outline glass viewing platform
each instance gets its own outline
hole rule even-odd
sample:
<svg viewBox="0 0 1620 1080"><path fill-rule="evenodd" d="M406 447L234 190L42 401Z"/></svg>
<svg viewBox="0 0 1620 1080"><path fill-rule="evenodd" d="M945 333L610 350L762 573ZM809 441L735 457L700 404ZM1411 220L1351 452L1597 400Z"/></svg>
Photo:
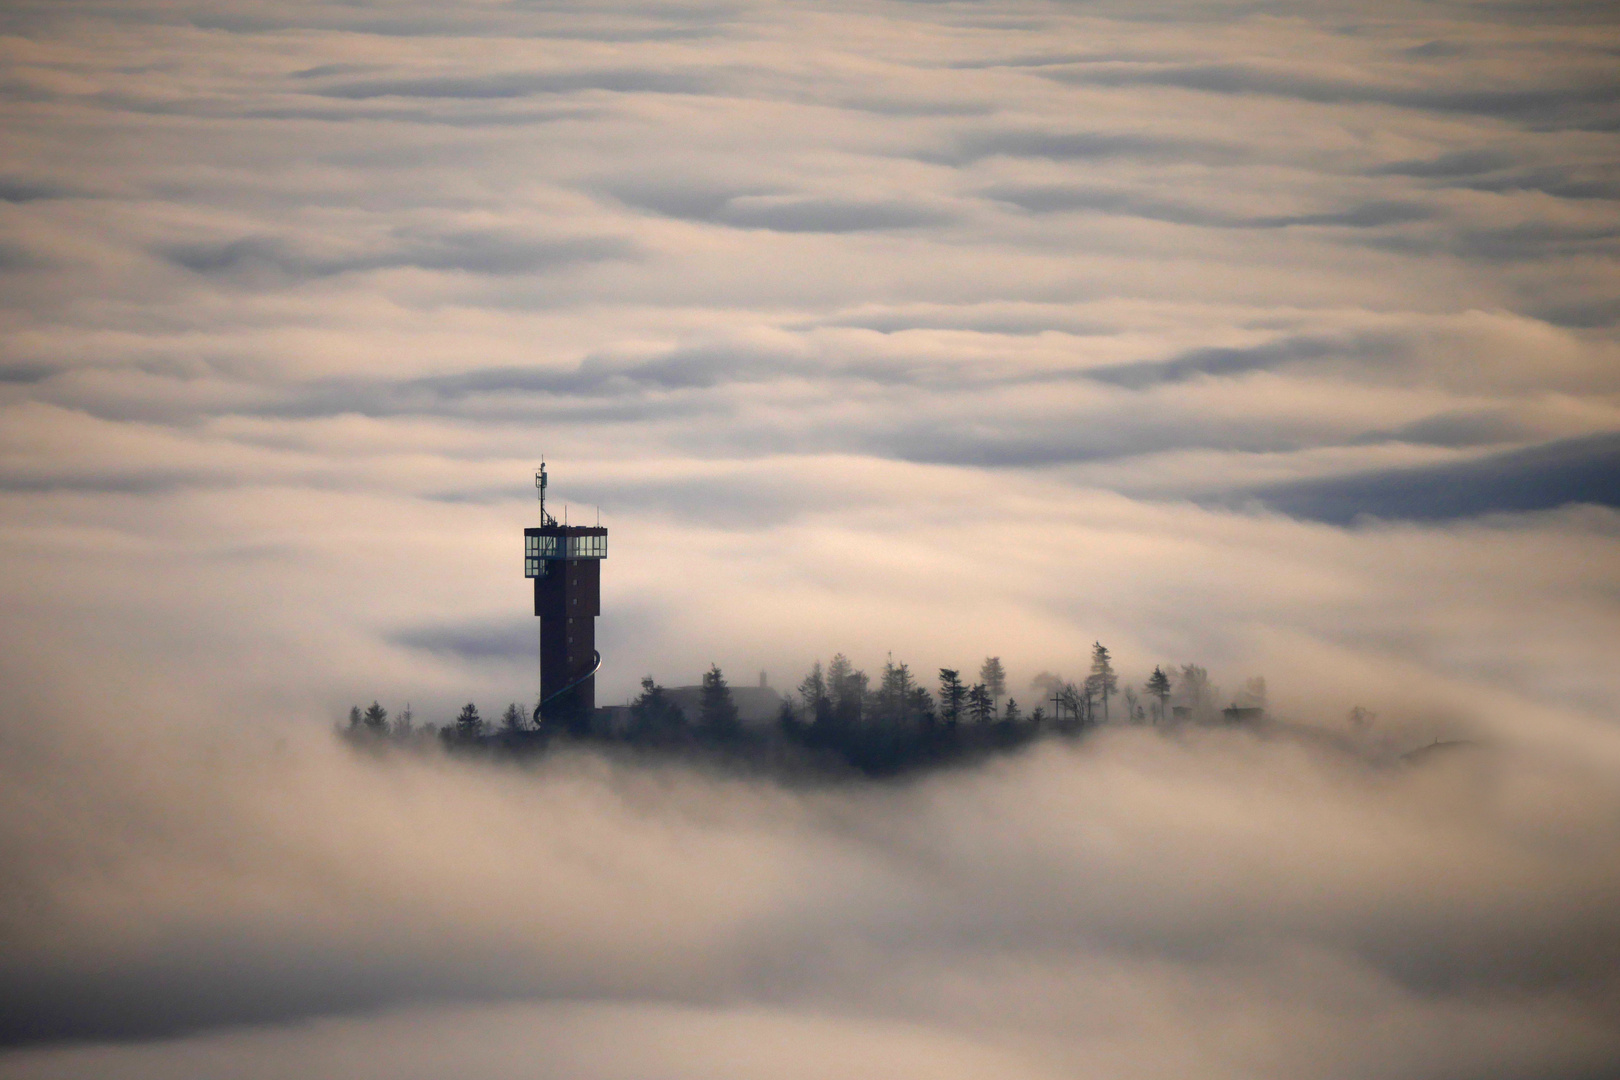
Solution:
<svg viewBox="0 0 1620 1080"><path fill-rule="evenodd" d="M602 527L549 526L544 528L525 529L525 576L530 578L545 577L547 562L575 559L604 559L607 555L607 529Z"/></svg>

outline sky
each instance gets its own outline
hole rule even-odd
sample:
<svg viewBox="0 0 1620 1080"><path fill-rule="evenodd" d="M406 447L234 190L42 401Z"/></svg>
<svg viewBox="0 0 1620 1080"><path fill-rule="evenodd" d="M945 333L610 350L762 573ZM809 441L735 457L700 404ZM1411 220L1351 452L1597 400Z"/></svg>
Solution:
<svg viewBox="0 0 1620 1080"><path fill-rule="evenodd" d="M1603 2L656 2L9 0L0 9L0 843L1 1076L1226 1076L1599 1077L1620 1063L1620 716L1620 144L1620 16ZM816 659L971 670L995 654L1028 705L1037 674L1082 675L1099 640L1134 687L1158 665L1204 664L1228 696L1258 675L1291 735L1124 730L898 786L821 791L567 754L526 773L427 759L360 761L330 740L330 725L373 698L424 723L534 699L536 630L519 550L542 454L569 520L607 525L598 702L627 701L644 675L681 686L715 662L736 682L791 688ZM1409 769L1396 756L1441 738L1474 744L1455 760Z"/></svg>

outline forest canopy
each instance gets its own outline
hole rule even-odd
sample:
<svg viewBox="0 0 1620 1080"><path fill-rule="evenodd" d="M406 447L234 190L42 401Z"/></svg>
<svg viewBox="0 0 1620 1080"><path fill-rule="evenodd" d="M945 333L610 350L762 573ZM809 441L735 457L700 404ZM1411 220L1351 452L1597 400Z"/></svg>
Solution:
<svg viewBox="0 0 1620 1080"><path fill-rule="evenodd" d="M1160 666L1139 686L1121 680L1108 648L1098 641L1091 650L1088 674L1074 681L1043 671L1032 680L1024 704L1008 691L1006 668L999 656L987 657L967 679L959 668L940 668L925 677L889 656L874 679L840 651L825 664L818 660L783 700L772 722L745 724L723 670L715 663L703 675L691 711L650 675L642 678L640 694L628 705L599 708L589 715L549 716L541 723L514 701L491 726L471 701L447 724L418 726L408 705L394 721L378 702L352 708L343 736L360 745L438 746L457 753L535 754L563 744L618 747L660 755L692 755L725 762L796 770L886 776L969 761L1017 749L1045 736L1075 738L1104 723L1151 725L1252 720L1263 714L1265 680L1252 678L1224 709L1219 691L1201 665Z"/></svg>

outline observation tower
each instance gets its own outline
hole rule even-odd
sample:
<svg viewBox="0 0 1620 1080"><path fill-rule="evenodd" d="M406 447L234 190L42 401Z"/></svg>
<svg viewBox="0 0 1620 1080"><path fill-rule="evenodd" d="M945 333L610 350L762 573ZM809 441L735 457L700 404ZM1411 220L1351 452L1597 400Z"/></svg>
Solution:
<svg viewBox="0 0 1620 1080"><path fill-rule="evenodd" d="M536 723L561 722L571 728L585 729L594 713L594 676L602 660L595 647L594 620L600 613L600 563L607 555L607 528L599 526L572 526L559 523L545 508L547 476L544 461L535 474L541 525L525 529L525 576L534 582L534 614L541 619L539 636L540 696L534 715Z"/></svg>

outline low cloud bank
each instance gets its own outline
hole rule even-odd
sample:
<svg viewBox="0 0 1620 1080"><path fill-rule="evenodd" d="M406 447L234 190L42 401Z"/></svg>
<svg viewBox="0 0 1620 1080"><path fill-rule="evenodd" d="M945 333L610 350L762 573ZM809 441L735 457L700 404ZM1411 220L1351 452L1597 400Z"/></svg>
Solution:
<svg viewBox="0 0 1620 1080"><path fill-rule="evenodd" d="M573 755L520 770L422 756L366 757L321 739L39 741L7 758L2 843L9 871L3 1036L10 1044L57 1043L0 1056L5 1075L209 1075L223 1059L286 1075L633 1075L655 1066L739 1076L864 1066L901 1074L1043 1076L1095 1071L1140 1076L1594 1075L1619 1062L1620 783L1604 769L1480 746L1392 767L1312 741L1191 728L1176 736L1122 729L906 784L795 790L757 781ZM298 1027L208 1034L209 1029L289 1020ZM158 1044L87 1048L75 1042L155 1037Z"/></svg>

